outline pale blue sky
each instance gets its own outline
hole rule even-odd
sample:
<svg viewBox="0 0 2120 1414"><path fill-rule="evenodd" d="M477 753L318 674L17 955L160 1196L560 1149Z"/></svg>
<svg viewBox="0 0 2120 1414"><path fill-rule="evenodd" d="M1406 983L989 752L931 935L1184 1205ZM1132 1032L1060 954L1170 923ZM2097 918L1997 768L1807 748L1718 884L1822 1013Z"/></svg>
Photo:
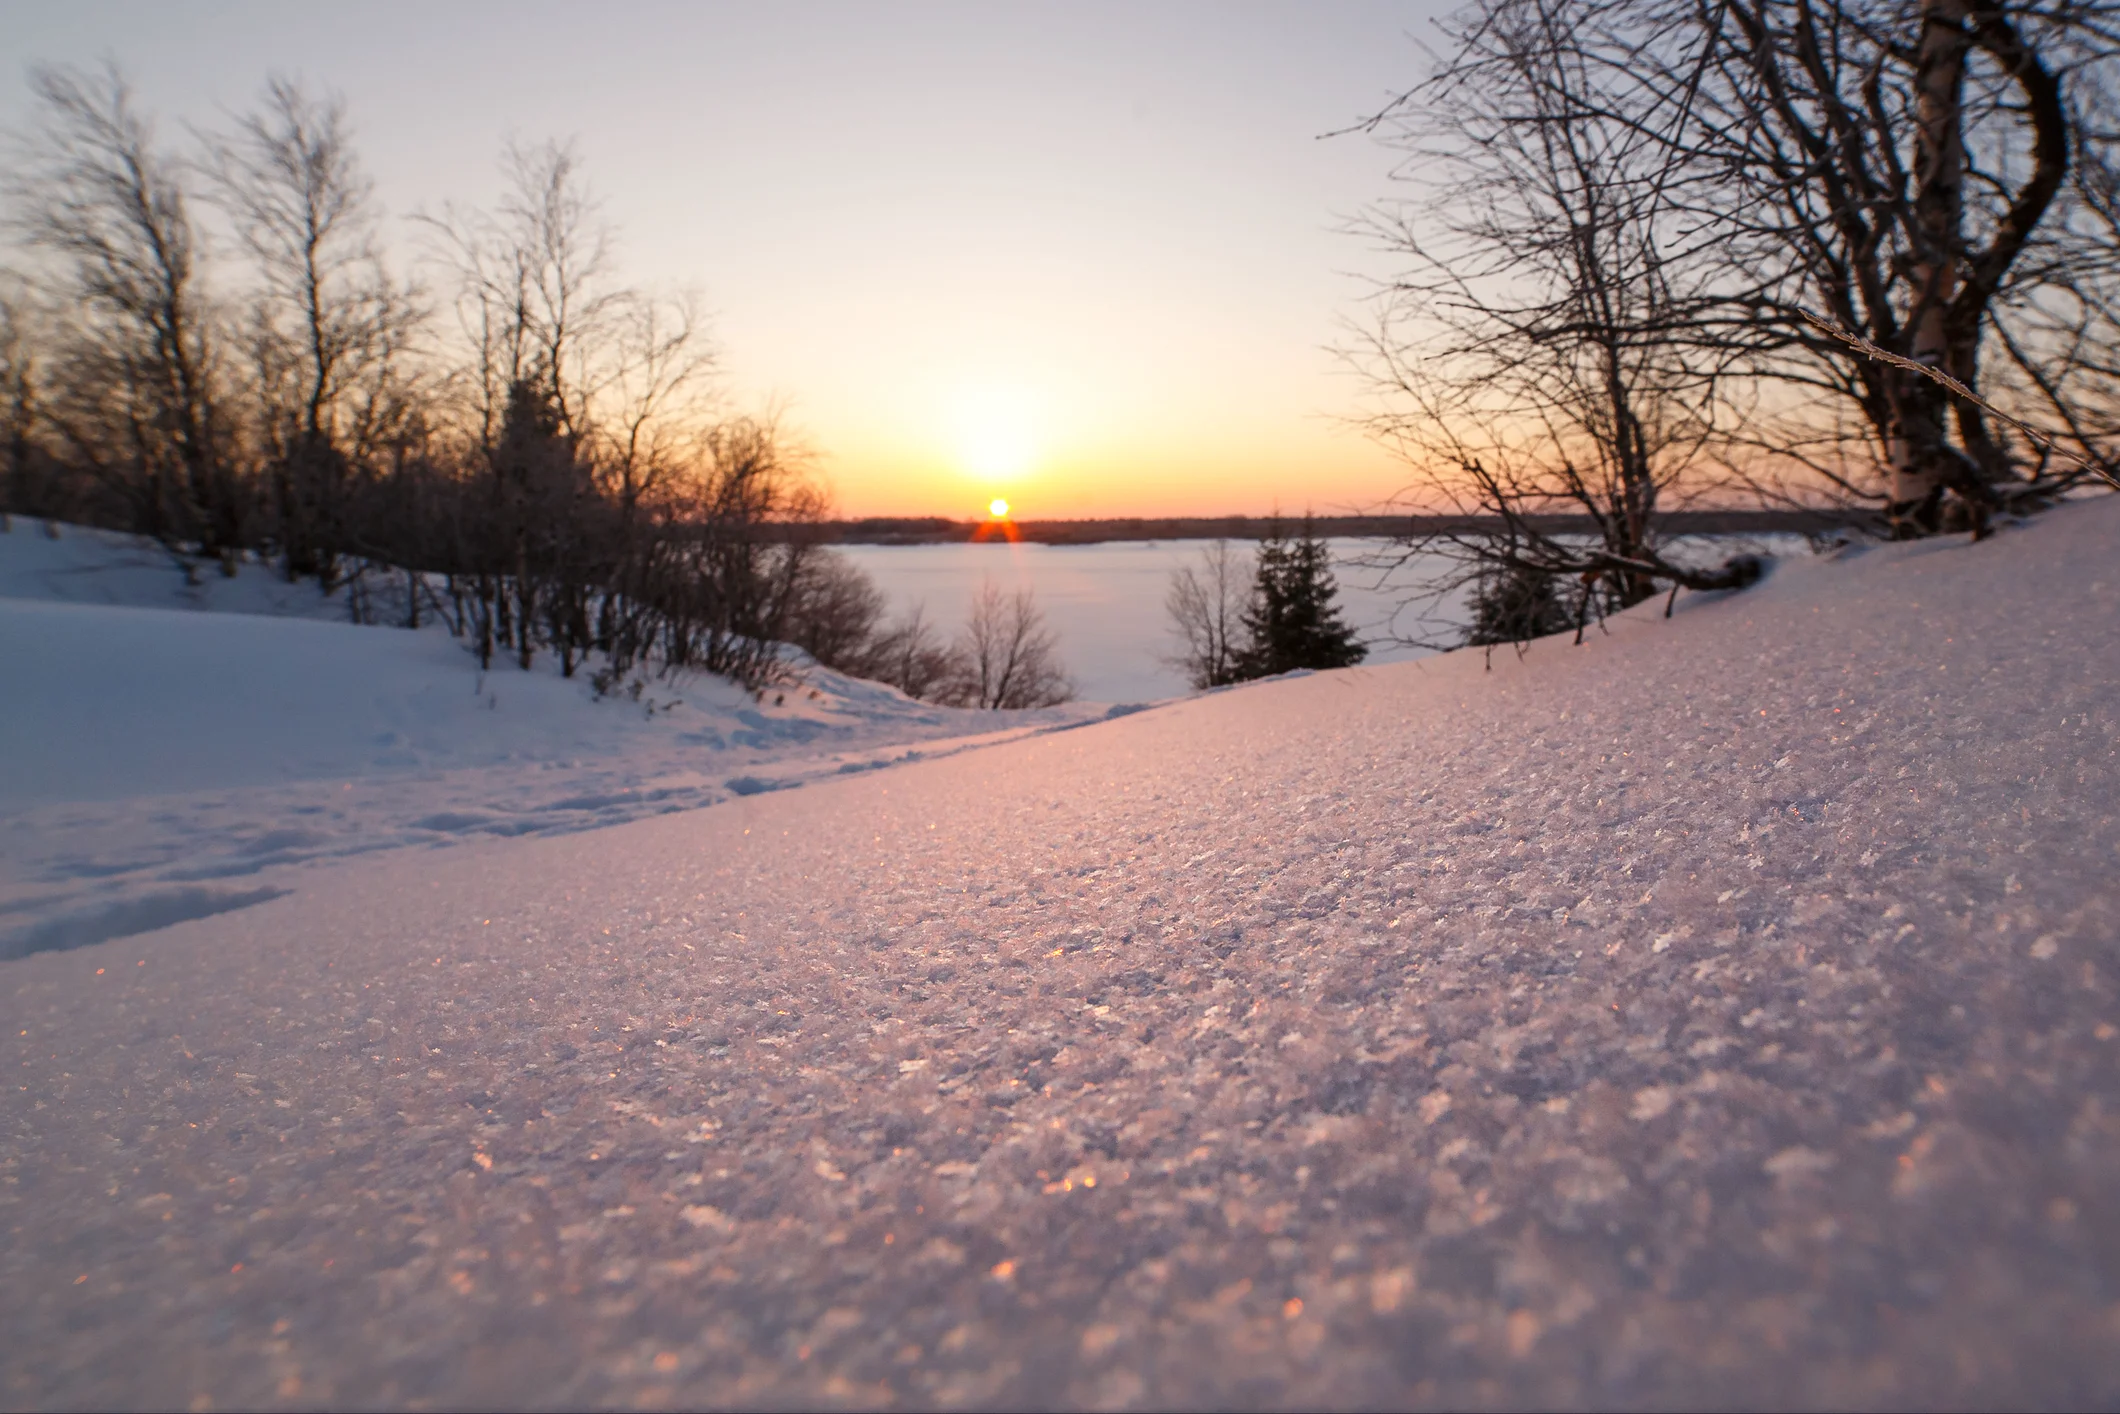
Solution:
<svg viewBox="0 0 2120 1414"><path fill-rule="evenodd" d="M503 139L573 137L622 241L627 274L644 285L698 287L714 312L732 397L789 399L849 513L971 513L990 493L1009 494L1023 515L1206 513L1369 505L1397 486L1389 460L1335 423L1356 397L1327 349L1379 263L1337 221L1387 192L1391 155L1360 135L1319 141L1417 79L1441 3L941 5L210 4L206 3L0 5L9 70L0 73L0 125L25 119L27 64L117 58L171 136L244 105L275 69L346 95L368 166L391 212L492 200ZM1021 424L1034 466L1005 485L967 471L954 429L968 410Z"/></svg>

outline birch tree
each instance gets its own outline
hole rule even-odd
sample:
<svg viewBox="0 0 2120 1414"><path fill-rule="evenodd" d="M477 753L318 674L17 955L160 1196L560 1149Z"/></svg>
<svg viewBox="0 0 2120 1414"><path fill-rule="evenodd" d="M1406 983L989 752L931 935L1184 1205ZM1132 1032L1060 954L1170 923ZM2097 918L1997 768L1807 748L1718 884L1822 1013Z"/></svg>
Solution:
<svg viewBox="0 0 2120 1414"><path fill-rule="evenodd" d="M257 284L252 315L252 348L261 427L283 567L290 578L314 574L330 588L349 544L348 482L407 418L407 352L423 316L414 291L392 279L383 262L372 185L358 163L341 99L314 97L290 79L270 79L258 108L241 119L234 133L214 143L212 166L216 192L252 265Z"/></svg>
<svg viewBox="0 0 2120 1414"><path fill-rule="evenodd" d="M135 524L166 542L212 556L231 557L243 542L245 509L223 418L214 316L199 276L200 244L180 163L160 148L123 75L112 66L95 73L39 67L30 74L39 122L20 145L7 182L12 225L31 249L49 259L58 297L68 310L68 336L53 352L52 384L56 395L45 411L68 452L133 503Z"/></svg>

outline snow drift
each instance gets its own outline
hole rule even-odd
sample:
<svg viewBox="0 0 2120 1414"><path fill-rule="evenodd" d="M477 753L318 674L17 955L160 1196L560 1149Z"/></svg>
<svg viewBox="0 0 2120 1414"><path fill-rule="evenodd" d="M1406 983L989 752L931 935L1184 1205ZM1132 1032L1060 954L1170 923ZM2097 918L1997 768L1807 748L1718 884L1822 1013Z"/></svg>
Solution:
<svg viewBox="0 0 2120 1414"><path fill-rule="evenodd" d="M1557 642L1246 686L1112 722L564 838L496 839L309 870L286 896L132 938L0 964L13 1086L2 1090L1 1379L21 1404L765 1405L2106 1406L2120 1398L2120 899L2119 500L2102 500L1972 544L1900 545L1782 569L1756 591L1626 614L1579 649Z"/></svg>
<svg viewBox="0 0 2120 1414"><path fill-rule="evenodd" d="M272 897L279 887L211 891L198 881L252 876L296 864L464 837L572 832L1095 719L1109 709L1090 703L1031 713L978 713L913 701L891 689L805 664L799 683L757 696L709 675L644 680L638 692L598 701L585 674L563 679L548 662L527 673L506 665L481 673L466 648L436 625L417 632L344 623L347 598L280 581L255 562L228 580L212 569L189 576L166 552L128 537L70 528L53 540L25 525L0 538L0 738L12 746L0 755L0 957L116 936L215 911L214 899Z"/></svg>

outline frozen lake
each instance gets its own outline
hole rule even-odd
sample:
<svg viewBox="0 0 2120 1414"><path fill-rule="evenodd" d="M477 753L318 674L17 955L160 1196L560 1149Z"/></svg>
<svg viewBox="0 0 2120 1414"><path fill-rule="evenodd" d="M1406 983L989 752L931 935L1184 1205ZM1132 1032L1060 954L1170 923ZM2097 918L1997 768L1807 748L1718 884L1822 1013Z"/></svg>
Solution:
<svg viewBox="0 0 2120 1414"><path fill-rule="evenodd" d="M920 600L943 639L955 635L983 578L990 576L1005 589L1029 586L1058 638L1060 655L1084 700L1115 702L1148 701L1188 692L1182 673L1164 660L1176 650L1164 604L1170 577L1180 566L1198 563L1205 541L1171 540L1060 546L998 542L900 546L851 545L838 547L872 576L897 611ZM1389 548L1387 541L1345 539L1331 541L1342 615L1370 645L1369 663L1390 662L1424 655L1424 650L1389 644L1396 614L1400 637L1422 637L1416 609L1400 612L1442 568L1440 561L1407 564L1385 576L1359 562ZM1801 536L1716 540L1710 553L1717 557L1755 547L1786 555L1807 553ZM1463 620L1426 625L1431 637Z"/></svg>
<svg viewBox="0 0 2120 1414"><path fill-rule="evenodd" d="M999 542L901 546L844 546L839 548L872 576L897 611L919 600L945 640L962 624L980 584L989 575L1006 590L1029 586L1059 640L1060 655L1085 700L1119 702L1154 700L1190 691L1182 673L1163 660L1177 649L1164 605L1170 577L1181 566L1198 562L1204 541L1131 541L1082 546L1058 546ZM1376 575L1344 563L1378 548L1376 541L1332 541L1343 616L1367 641L1383 637L1400 595L1371 588ZM1418 656L1418 650L1372 647L1370 662Z"/></svg>

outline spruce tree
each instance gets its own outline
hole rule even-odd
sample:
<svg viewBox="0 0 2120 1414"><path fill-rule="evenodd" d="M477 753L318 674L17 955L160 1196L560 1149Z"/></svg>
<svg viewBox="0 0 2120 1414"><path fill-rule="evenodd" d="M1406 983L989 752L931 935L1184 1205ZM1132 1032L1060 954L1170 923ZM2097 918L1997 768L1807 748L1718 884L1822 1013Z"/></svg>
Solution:
<svg viewBox="0 0 2120 1414"><path fill-rule="evenodd" d="M1524 642L1573 628L1576 618L1561 601L1553 575L1533 568L1511 565L1483 566L1471 599L1472 621L1467 629L1465 641L1468 646L1488 646Z"/></svg>
<svg viewBox="0 0 2120 1414"><path fill-rule="evenodd" d="M1314 533L1312 519L1306 514L1300 536L1290 540L1276 521L1259 549L1254 599L1244 616L1250 642L1242 657L1243 677L1260 677L1301 669L1326 669L1354 665L1366 657L1366 647L1357 640L1354 630L1341 620L1335 601L1337 591L1326 546Z"/></svg>

